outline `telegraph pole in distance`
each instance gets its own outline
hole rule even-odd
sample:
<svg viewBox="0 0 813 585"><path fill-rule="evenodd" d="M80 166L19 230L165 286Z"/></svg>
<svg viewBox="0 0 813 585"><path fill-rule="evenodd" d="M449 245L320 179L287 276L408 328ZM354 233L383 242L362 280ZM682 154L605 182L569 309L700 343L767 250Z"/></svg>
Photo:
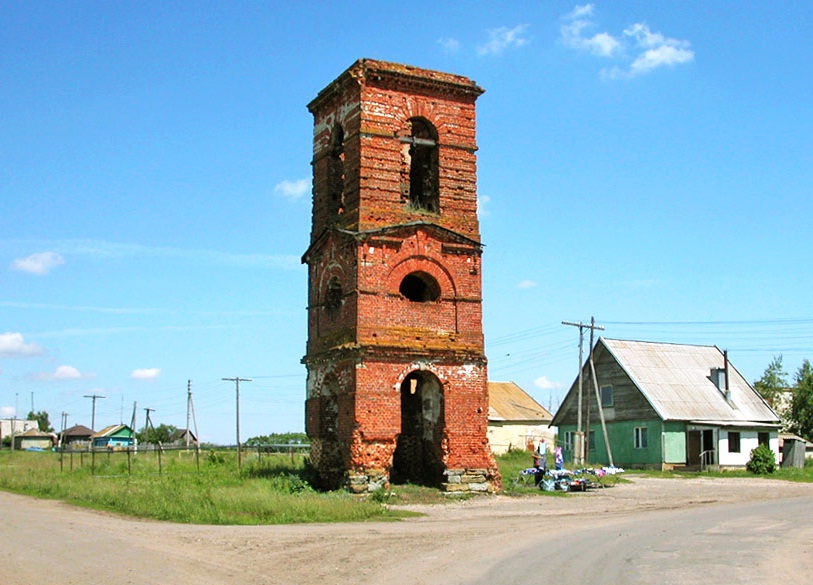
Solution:
<svg viewBox="0 0 813 585"><path fill-rule="evenodd" d="M102 399L106 397L104 396L93 394L91 395L84 395L85 398L92 398L92 425L91 430L95 433L95 427L96 405L96 400L102 398Z"/></svg>
<svg viewBox="0 0 813 585"><path fill-rule="evenodd" d="M186 450L189 451L190 441L190 422L191 406L192 398L191 379L189 379L187 386L187 405L185 441L186 445Z"/></svg>
<svg viewBox="0 0 813 585"><path fill-rule="evenodd" d="M236 436L237 444L238 468L241 468L241 451L240 428L240 393L239 386L241 381L247 382L251 382L254 380L247 378L241 378L237 376L233 378L222 378L223 381L231 381L235 382L236 390Z"/></svg>
<svg viewBox="0 0 813 585"><path fill-rule="evenodd" d="M563 325L575 326L579 328L579 364L578 387L577 424L576 440L574 446L574 464L577 468L583 466L585 458L585 450L584 432L582 424L583 381L583 351L584 329L591 329L591 344L593 330L604 330L604 326L595 325L595 320L591 318L591 324L586 324L579 322L562 321Z"/></svg>

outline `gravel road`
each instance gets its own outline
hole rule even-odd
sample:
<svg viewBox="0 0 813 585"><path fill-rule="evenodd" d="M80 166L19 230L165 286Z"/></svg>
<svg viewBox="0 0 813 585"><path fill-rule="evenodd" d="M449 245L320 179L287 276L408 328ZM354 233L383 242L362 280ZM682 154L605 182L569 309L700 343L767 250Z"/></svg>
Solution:
<svg viewBox="0 0 813 585"><path fill-rule="evenodd" d="M132 519L0 492L0 583L7 585L55 584L84 585L90 582L190 585L228 584L265 585L326 585L356 583L410 585L426 584L465 585L492 583L571 583L579 575L595 583L700 583L699 578L731 584L778 582L790 579L807 583L813 567L813 485L758 479L725 478L667 479L629 476L632 481L607 489L556 497L523 497L487 496L435 506L413 506L425 516L397 522L248 527L183 525Z"/></svg>

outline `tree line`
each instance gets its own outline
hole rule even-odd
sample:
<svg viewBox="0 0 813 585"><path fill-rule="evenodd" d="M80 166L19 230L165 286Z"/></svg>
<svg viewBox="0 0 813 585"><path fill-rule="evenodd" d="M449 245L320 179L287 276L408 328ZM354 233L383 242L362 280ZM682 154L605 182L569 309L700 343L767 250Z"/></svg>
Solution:
<svg viewBox="0 0 813 585"><path fill-rule="evenodd" d="M754 382L754 387L782 419L784 431L790 432L798 435L809 441L813 441L813 367L808 360L804 360L802 364L793 376L793 383L789 384L789 375L784 369L781 355L775 356L764 372L760 379Z"/></svg>

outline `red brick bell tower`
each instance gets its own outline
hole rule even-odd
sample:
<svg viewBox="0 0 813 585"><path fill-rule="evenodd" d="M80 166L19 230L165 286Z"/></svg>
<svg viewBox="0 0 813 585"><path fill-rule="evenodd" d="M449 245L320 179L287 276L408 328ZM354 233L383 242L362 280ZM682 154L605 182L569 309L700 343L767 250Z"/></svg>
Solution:
<svg viewBox="0 0 813 585"><path fill-rule="evenodd" d="M307 105L314 117L313 212L310 245L302 260L309 266L307 370L306 430L312 441L311 458L323 487L370 491L391 481L436 485L450 491L493 491L499 488L499 475L487 441L488 390L482 326L481 255L476 186L475 101L484 91L465 77L363 58L355 63Z"/></svg>

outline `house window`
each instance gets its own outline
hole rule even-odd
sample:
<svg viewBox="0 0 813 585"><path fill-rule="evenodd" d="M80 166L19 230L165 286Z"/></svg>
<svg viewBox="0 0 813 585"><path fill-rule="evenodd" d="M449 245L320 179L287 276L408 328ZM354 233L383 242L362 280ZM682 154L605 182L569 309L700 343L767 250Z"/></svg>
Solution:
<svg viewBox="0 0 813 585"><path fill-rule="evenodd" d="M564 449L569 451L573 449L573 445L574 441L573 441L575 432L571 431L564 432Z"/></svg>
<svg viewBox="0 0 813 585"><path fill-rule="evenodd" d="M646 449L648 445L647 427L634 427L634 449Z"/></svg>
<svg viewBox="0 0 813 585"><path fill-rule="evenodd" d="M595 431L591 430L587 433L588 446L588 450L590 451L594 451L596 450L596 446L595 437L596 439Z"/></svg>
<svg viewBox="0 0 813 585"><path fill-rule="evenodd" d="M766 432L759 432L758 435L758 443L759 445L770 446L770 433Z"/></svg>
<svg viewBox="0 0 813 585"><path fill-rule="evenodd" d="M614 404L614 390L612 385L606 385L600 387L601 399L601 403L602 407L612 407Z"/></svg>
<svg viewBox="0 0 813 585"><path fill-rule="evenodd" d="M740 442L741 437L739 432L728 432L728 453L740 453L741 449Z"/></svg>

